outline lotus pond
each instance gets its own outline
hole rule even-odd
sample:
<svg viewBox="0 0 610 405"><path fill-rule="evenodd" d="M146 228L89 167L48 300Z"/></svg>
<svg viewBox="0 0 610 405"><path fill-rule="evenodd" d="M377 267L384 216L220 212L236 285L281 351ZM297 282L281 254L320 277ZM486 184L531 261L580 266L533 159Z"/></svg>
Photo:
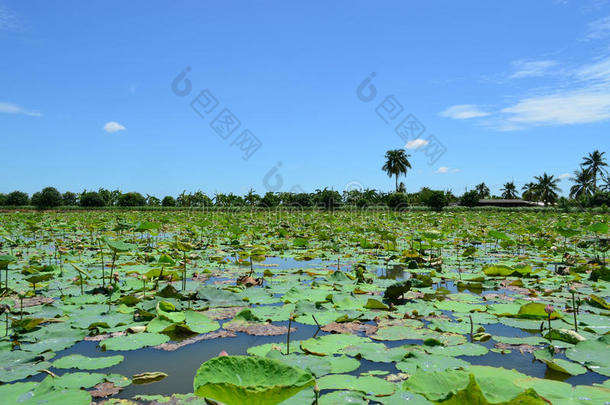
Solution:
<svg viewBox="0 0 610 405"><path fill-rule="evenodd" d="M607 214L518 211L376 212L92 212L7 212L0 215L0 404L139 404L152 403L191 404L466 404L610 404L610 272L605 266L609 238Z"/></svg>

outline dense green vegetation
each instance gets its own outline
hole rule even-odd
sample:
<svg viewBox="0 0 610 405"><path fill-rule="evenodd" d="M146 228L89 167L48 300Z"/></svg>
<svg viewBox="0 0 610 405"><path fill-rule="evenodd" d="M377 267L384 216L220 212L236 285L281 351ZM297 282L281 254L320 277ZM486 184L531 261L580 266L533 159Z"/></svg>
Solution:
<svg viewBox="0 0 610 405"><path fill-rule="evenodd" d="M397 182L400 176L405 176L411 165L404 150L390 150L386 154L382 170L390 177L394 177L396 185L395 192L389 193L372 189L337 191L326 188L317 190L313 193L271 192L260 195L251 189L245 196L220 193L210 197L201 191L188 193L184 191L176 198L167 195L161 199L154 196L133 192L124 193L119 190L109 190L101 188L97 191L84 191L79 194L69 191L61 194L54 187L48 187L32 195L31 200L26 192L14 191L6 195L0 193L0 206L15 207L24 207L30 205L40 209L75 206L88 207L251 207L273 208L278 207L292 207L332 209L342 207L362 207L382 206L397 209L420 205L439 210L450 204L472 207L477 205L480 199L492 198L513 199L518 198L517 186L512 181L504 184L498 196L492 196L489 189L485 183L478 184L473 190L467 191L461 196L456 196L450 191L432 190L424 186L419 192L407 193L405 184ZM610 206L610 177L608 173L605 153L596 150L584 158L579 170L574 172L574 177L570 179L574 184L569 191L569 198L560 197L559 179L546 173L535 177L535 181L524 184L521 196L524 200L538 202L545 205L557 205L564 209Z"/></svg>
<svg viewBox="0 0 610 405"><path fill-rule="evenodd" d="M325 212L127 211L9 212L0 214L0 275L0 398L7 403L85 404L110 397L107 403L146 403L150 401L203 404L212 398L228 404L297 404L509 403L600 404L610 399L610 339L610 270L605 266L610 238L607 215L590 212L565 213L560 211L516 212L462 210L449 212L419 211L331 211ZM193 382L192 388L178 392L172 386L185 379ZM258 343L246 337L266 337ZM430 200L442 197L431 191Z"/></svg>

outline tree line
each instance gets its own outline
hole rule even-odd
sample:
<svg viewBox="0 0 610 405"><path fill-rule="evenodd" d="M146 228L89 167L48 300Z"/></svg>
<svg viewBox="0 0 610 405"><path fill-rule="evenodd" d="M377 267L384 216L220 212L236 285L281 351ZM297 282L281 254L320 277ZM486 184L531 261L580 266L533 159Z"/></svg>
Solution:
<svg viewBox="0 0 610 405"><path fill-rule="evenodd" d="M34 206L40 209L46 209L64 206L99 207L138 207L142 206L185 207L221 207L244 206L273 208L278 206L299 207L317 207L327 209L343 206L352 206L360 208L372 206L387 206L393 209L397 209L415 205L424 205L438 210L452 203L467 206L477 206L480 200L492 198L513 199L519 198L518 188L512 181L505 183L497 196L492 196L485 183L481 183L457 197L451 191L435 190L425 187L418 192L408 193L403 182L398 182L399 176L405 176L411 165L404 150L391 150L386 152L384 164L381 169L389 176L395 178L395 192L383 192L375 189L349 190L340 192L327 188L319 189L312 193L268 192L262 195L258 194L252 189L245 195L219 193L209 196L202 191L190 192L185 191L176 197L172 196L158 197L137 192L125 192L101 188L97 191L69 192L60 193L55 187L47 187L31 196L22 191L16 191L6 194L0 194L0 206ZM604 153L596 150L585 157L579 168L570 179L573 183L568 199L559 196L560 189L558 185L560 179L546 173L535 177L533 182L526 183L521 190L521 198L530 201L540 202L546 205L553 205L589 207L610 205L610 176L606 168L608 164Z"/></svg>
<svg viewBox="0 0 610 405"><path fill-rule="evenodd" d="M533 181L523 185L520 197L517 187L513 181L504 183L499 196L492 196L490 190L484 182L479 184L473 189L465 192L459 199L460 205L471 206L477 205L481 199L497 198L510 199L517 199L521 198L527 201L539 202L545 205L554 205L558 202L562 205L571 205L585 207L610 205L610 176L607 169L608 165L604 152L596 150L584 157L582 162L570 180L574 183L569 192L569 199L558 196L561 191L558 184L561 179L545 172L539 176L535 176ZM385 162L381 169L390 177L394 177L396 186L395 193L406 193L405 184L398 181L399 176L406 176L407 172L412 166L408 159L411 156L401 149L386 151Z"/></svg>

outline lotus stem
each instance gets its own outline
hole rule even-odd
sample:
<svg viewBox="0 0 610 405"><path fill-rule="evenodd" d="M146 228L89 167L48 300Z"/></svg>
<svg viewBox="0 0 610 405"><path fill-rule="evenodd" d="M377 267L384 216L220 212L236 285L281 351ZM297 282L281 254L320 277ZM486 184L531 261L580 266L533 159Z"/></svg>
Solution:
<svg viewBox="0 0 610 405"><path fill-rule="evenodd" d="M294 317L294 314L291 314L289 318L288 332L287 337L287 355L290 354L290 342L291 324Z"/></svg>
<svg viewBox="0 0 610 405"><path fill-rule="evenodd" d="M574 287L570 287L570 292L572 296L572 306L574 321L575 332L578 332L577 313L576 301L575 297L576 291Z"/></svg>
<svg viewBox="0 0 610 405"><path fill-rule="evenodd" d="M471 343L473 340L473 335L474 327L472 317L469 313L470 325L470 331Z"/></svg>

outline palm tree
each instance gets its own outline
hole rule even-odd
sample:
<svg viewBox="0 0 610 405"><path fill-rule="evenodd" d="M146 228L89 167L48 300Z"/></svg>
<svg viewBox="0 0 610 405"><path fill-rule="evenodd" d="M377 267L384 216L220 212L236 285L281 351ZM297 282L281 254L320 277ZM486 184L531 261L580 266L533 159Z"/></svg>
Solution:
<svg viewBox="0 0 610 405"><path fill-rule="evenodd" d="M522 187L522 198L528 201L532 201L536 200L537 202L539 194L538 185L532 182L529 182Z"/></svg>
<svg viewBox="0 0 610 405"><path fill-rule="evenodd" d="M544 203L546 205L550 204L554 204L558 197L557 192L561 191L557 184L561 180L551 175L549 176L546 172L541 176L535 176L535 180L539 183L536 186L538 191L539 197Z"/></svg>
<svg viewBox="0 0 610 405"><path fill-rule="evenodd" d="M570 178L571 181L575 183L570 189L570 198L576 198L593 194L594 190L593 185L593 178L592 173L590 170L582 168L581 170L574 171L574 177Z"/></svg>
<svg viewBox="0 0 610 405"><path fill-rule="evenodd" d="M513 181L504 184L502 189L500 190L502 193L502 198L507 199L516 199L517 197L516 187Z"/></svg>
<svg viewBox="0 0 610 405"><path fill-rule="evenodd" d="M610 175L605 175L607 176L603 176L602 178L604 182L600 187L601 191L608 192L610 192Z"/></svg>
<svg viewBox="0 0 610 405"><path fill-rule="evenodd" d="M595 150L594 152L583 158L583 163L580 165L585 169L591 172L593 179L593 191L597 191L597 180L598 172L602 174L607 173L607 170L603 168L609 166L604 157L605 152L600 152L599 150Z"/></svg>
<svg viewBox="0 0 610 405"><path fill-rule="evenodd" d="M398 179L399 175L405 175L406 177L407 169L411 169L411 165L408 159L411 155L406 154L404 150L400 149L390 150L386 152L385 157L386 161L382 168L388 175L390 177L395 176L396 182L396 192L398 192Z"/></svg>
<svg viewBox="0 0 610 405"><path fill-rule="evenodd" d="M478 192L480 200L490 196L490 191L489 189L484 182L476 186L475 185L475 190Z"/></svg>

